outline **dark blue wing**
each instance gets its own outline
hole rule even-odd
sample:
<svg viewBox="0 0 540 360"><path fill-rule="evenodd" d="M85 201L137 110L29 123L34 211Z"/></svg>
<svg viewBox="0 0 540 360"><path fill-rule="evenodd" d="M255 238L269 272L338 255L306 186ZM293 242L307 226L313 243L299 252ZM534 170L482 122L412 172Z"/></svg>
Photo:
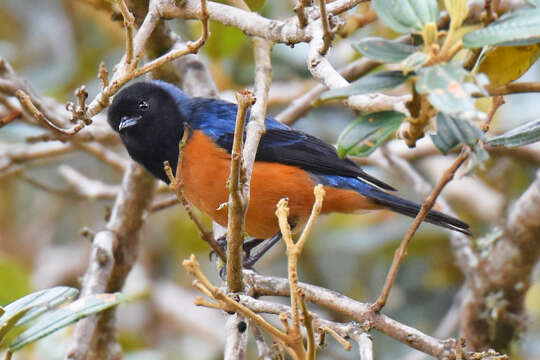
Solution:
<svg viewBox="0 0 540 360"><path fill-rule="evenodd" d="M273 162L300 167L305 170L314 173L359 178L386 190L396 190L390 186L366 173L357 165L349 159L343 159L338 156L334 147L313 136L291 128L267 116L266 121L266 131L261 139L256 157L257 161ZM193 100L191 111L190 123L193 128L201 130L207 135L212 137L218 145L230 152L232 148L237 106L220 100L197 98Z"/></svg>

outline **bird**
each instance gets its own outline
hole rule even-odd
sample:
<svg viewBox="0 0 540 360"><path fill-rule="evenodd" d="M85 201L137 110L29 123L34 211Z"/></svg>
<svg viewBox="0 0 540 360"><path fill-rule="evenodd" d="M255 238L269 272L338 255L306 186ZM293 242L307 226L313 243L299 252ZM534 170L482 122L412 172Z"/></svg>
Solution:
<svg viewBox="0 0 540 360"><path fill-rule="evenodd" d="M180 171L185 199L222 226L227 226L228 217L226 204L229 197L227 188L238 105L218 99L190 96L175 85L159 80L137 82L122 89L115 95L107 113L108 123L119 136L131 158L143 166L156 178L169 183L163 164L166 160L176 170L179 153L179 144L186 130L188 134L183 150ZM335 147L311 135L290 127L268 116L265 120L266 130L260 140L254 163L250 187L250 200L245 219L245 232L257 239L279 239L280 231L275 213L276 205L281 198L289 198L289 221L293 230L301 228L310 215L314 200L313 188L318 184L322 184L326 194L323 201L321 213L358 213L367 210L387 209L414 218L420 210L420 205L392 194L394 188L366 172L349 158L342 158L337 153ZM424 221L471 236L468 223L431 209Z"/></svg>

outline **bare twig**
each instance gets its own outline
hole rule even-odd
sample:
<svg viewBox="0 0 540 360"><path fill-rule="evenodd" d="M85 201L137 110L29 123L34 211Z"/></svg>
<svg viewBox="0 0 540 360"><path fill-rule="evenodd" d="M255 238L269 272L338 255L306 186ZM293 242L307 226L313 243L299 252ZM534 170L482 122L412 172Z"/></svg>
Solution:
<svg viewBox="0 0 540 360"><path fill-rule="evenodd" d="M373 341L370 335L364 331L356 330L351 333L350 335L353 340L357 342L359 349L360 360L373 360Z"/></svg>
<svg viewBox="0 0 540 360"><path fill-rule="evenodd" d="M1 119L0 120L0 128L6 125L12 121L18 119L22 114L22 112L18 110L12 110L10 113Z"/></svg>
<svg viewBox="0 0 540 360"><path fill-rule="evenodd" d="M293 101L282 111L276 116L276 120L277 120L286 124L291 124L298 119L307 113L314 103L319 97L321 93L328 89L324 84L318 84L299 98ZM346 80L351 81L365 74L379 65L379 63L364 57L364 58L359 59L339 70L339 72Z"/></svg>
<svg viewBox="0 0 540 360"><path fill-rule="evenodd" d="M448 169L446 170L428 198L424 201L421 208L409 230L404 237L399 247L396 251L381 294L377 300L372 306L374 311L380 311L385 304L393 284L399 268L405 256L408 245L421 223L434 205L437 198L446 184L452 180L456 171L467 158L468 156L468 152L463 150L458 157Z"/></svg>
<svg viewBox="0 0 540 360"><path fill-rule="evenodd" d="M232 292L237 292L242 290L242 250L245 215L247 209L243 195L242 188L242 183L244 183L245 175L242 164L242 151L244 144L244 132L246 116L248 108L255 100L251 92L244 90L244 91L235 93L238 104L236 122L233 145L231 152L231 168L228 183L229 198L228 205L227 255L227 285Z"/></svg>
<svg viewBox="0 0 540 360"><path fill-rule="evenodd" d="M315 220L320 213L325 192L322 185L318 184L314 189L315 197L315 202L313 206L312 212L300 237L295 244L293 240L290 226L288 222L289 209L287 199L282 199L278 202L276 213L283 239L287 247L288 271L291 299L291 313L292 327L287 332L293 341L301 341L302 337L300 329L300 320L298 306L302 305L304 316L308 316L308 324L311 326L307 309L303 300L303 295L298 286L298 276L297 269L299 257L302 251ZM307 348L311 359L314 355L314 350L313 339L310 339L307 344L312 346ZM297 355L301 358L305 357L303 345L301 347L302 351ZM307 332L313 337L313 332L310 328Z"/></svg>
<svg viewBox="0 0 540 360"><path fill-rule="evenodd" d="M59 135L59 139L65 140L67 138L65 136L73 135L80 131L84 126L84 124L79 124L71 129L63 129L59 127L48 119L33 103L30 97L27 93L20 89L15 92L17 97L26 111L27 111L39 121L48 126L48 127Z"/></svg>
<svg viewBox="0 0 540 360"><path fill-rule="evenodd" d="M62 165L57 169L60 174L68 183L75 192L82 197L89 199L107 199L114 198L122 189L118 186L109 185L97 180L90 179L80 173L74 169L66 165Z"/></svg>
<svg viewBox="0 0 540 360"><path fill-rule="evenodd" d="M493 101L492 107L491 108L487 116L487 117L486 121L482 124L481 128L483 132L487 132L489 130L491 122L495 114L499 107L503 105L505 102L503 96L494 96L492 101Z"/></svg>
<svg viewBox="0 0 540 360"><path fill-rule="evenodd" d="M333 34L331 31L328 19L328 15L326 9L326 0L319 0L319 4L321 24L323 32L323 46L319 51L321 55L325 55L330 47L333 38Z"/></svg>
<svg viewBox="0 0 540 360"><path fill-rule="evenodd" d="M265 340L262 331L253 323L251 323L250 326L254 338L256 343L258 354L258 359L265 360L270 360L275 359L274 352L268 345Z"/></svg>
<svg viewBox="0 0 540 360"><path fill-rule="evenodd" d="M296 6L294 7L294 11L297 15L300 28L305 28L308 24L308 20L305 13L305 7L307 7L311 6L312 0L298 0Z"/></svg>
<svg viewBox="0 0 540 360"><path fill-rule="evenodd" d="M115 202L110 219L107 224L106 229L97 233L93 243L93 248L89 267L85 276L82 296L91 294L113 292L121 290L127 275L134 263L137 255L138 239L137 234L143 223L144 213L152 197L154 180L147 172L138 165L132 162L124 177L121 191ZM73 342L67 354L67 359L104 359L119 353L119 349L114 337L114 327L110 323L115 311L108 311L99 316L87 318L77 323L74 336ZM122 262L114 261L123 258Z"/></svg>
<svg viewBox="0 0 540 360"><path fill-rule="evenodd" d="M248 332L248 322L244 317L238 314L233 314L228 317L225 327L225 341L224 360L241 360L246 359Z"/></svg>
<svg viewBox="0 0 540 360"><path fill-rule="evenodd" d="M125 34L125 48L126 46L125 55L125 60L126 64L131 65L133 62L133 27L135 20L135 18L127 6L124 0L115 0L118 4L124 20Z"/></svg>
<svg viewBox="0 0 540 360"><path fill-rule="evenodd" d="M183 155L183 151L189 136L189 127L185 125L183 137L179 144L179 148L176 172L174 175L168 161L165 161L164 166L164 170L170 182L169 187L176 196L178 200L182 205L190 218L196 226L201 236L211 247L222 260L225 261L225 252L219 245L213 236L212 231L206 230L202 222L193 211L191 205L185 198L183 190L184 186L182 174Z"/></svg>
<svg viewBox="0 0 540 360"><path fill-rule="evenodd" d="M97 159L108 165L114 169L120 172L124 172L126 170L126 166L128 162L128 159L121 156L110 150L104 146L98 143L79 143L75 146L83 150Z"/></svg>
<svg viewBox="0 0 540 360"><path fill-rule="evenodd" d="M504 95L524 93L540 92L540 82L521 82L519 83L512 83L504 85L497 87L488 87L487 90L490 96Z"/></svg>
<svg viewBox="0 0 540 360"><path fill-rule="evenodd" d="M179 201L175 194L174 196L167 198L167 199L155 201L151 206L150 209L151 212L157 212L175 205L179 203Z"/></svg>

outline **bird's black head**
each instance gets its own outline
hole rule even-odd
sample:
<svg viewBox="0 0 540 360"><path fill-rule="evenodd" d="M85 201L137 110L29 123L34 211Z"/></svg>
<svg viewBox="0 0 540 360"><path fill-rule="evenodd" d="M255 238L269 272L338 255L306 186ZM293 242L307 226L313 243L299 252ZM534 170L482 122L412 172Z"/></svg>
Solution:
<svg viewBox="0 0 540 360"><path fill-rule="evenodd" d="M184 123L186 119L180 105L181 101L189 101L187 96L171 84L153 81L151 82L139 82L122 89L115 97L108 111L108 121L113 130L119 133L121 139L132 158L140 163L156 177L169 182L163 170L163 163L166 159L175 169L178 156L178 146L183 134Z"/></svg>

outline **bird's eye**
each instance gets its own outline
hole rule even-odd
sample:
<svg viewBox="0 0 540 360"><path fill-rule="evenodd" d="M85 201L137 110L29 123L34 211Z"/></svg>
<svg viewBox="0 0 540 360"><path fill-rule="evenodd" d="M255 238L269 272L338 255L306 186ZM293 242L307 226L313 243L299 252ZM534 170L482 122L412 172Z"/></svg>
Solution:
<svg viewBox="0 0 540 360"><path fill-rule="evenodd" d="M149 107L148 103L145 101L143 100L138 103L138 108L142 111L146 111Z"/></svg>

